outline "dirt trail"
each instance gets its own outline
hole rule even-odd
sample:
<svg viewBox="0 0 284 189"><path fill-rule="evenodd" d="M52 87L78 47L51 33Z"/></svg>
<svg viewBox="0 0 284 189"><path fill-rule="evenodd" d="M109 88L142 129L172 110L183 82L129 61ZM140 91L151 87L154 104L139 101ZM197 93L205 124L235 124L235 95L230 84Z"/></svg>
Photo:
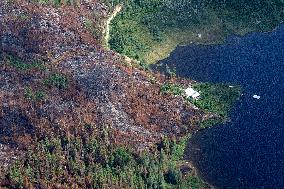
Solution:
<svg viewBox="0 0 284 189"><path fill-rule="evenodd" d="M121 5L117 5L114 9L113 13L111 15L107 20L106 22L105 37L105 42L107 47L108 47L108 43L110 36L110 24L111 22L122 9L122 6Z"/></svg>

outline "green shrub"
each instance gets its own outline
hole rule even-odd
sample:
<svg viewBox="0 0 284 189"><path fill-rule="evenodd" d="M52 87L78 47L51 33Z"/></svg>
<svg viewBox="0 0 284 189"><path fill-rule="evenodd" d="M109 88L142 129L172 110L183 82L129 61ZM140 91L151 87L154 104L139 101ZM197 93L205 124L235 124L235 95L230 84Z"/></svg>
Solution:
<svg viewBox="0 0 284 189"><path fill-rule="evenodd" d="M27 99L33 101L39 101L43 100L46 96L45 92L40 90L32 91L34 90L30 87L26 87L28 88L25 88L24 94Z"/></svg>
<svg viewBox="0 0 284 189"><path fill-rule="evenodd" d="M216 113L222 117L226 117L228 112L233 105L239 98L241 94L241 92L240 87L230 87L227 85L220 84L200 83L201 84L197 84L193 85L193 88L197 91L199 91L201 95L201 98L197 100L191 100L195 105L204 110L210 112Z"/></svg>
<svg viewBox="0 0 284 189"><path fill-rule="evenodd" d="M114 155L113 166L116 167L118 166L123 167L128 165L128 164L131 160L131 154L126 150L122 148L118 148L115 152Z"/></svg>
<svg viewBox="0 0 284 189"><path fill-rule="evenodd" d="M65 75L58 73L54 73L52 74L42 82L45 84L45 85L57 87L59 89L66 89L68 87L68 83L69 83L68 79Z"/></svg>
<svg viewBox="0 0 284 189"><path fill-rule="evenodd" d="M189 176L189 177L182 181L180 185L180 188L183 189L183 188L198 189L203 188L204 184L202 180L200 178L193 176Z"/></svg>
<svg viewBox="0 0 284 189"><path fill-rule="evenodd" d="M80 2L77 0L31 0L31 1L41 4L45 5L46 4L50 4L58 7L59 6L63 4L74 5L76 5Z"/></svg>
<svg viewBox="0 0 284 189"><path fill-rule="evenodd" d="M21 171L21 165L19 161L16 161L12 167L10 168L8 176L9 176L9 180L10 178L12 182L15 183L16 183L16 187L19 187L23 185L24 180L24 176Z"/></svg>
<svg viewBox="0 0 284 189"><path fill-rule="evenodd" d="M20 70L25 71L33 69L44 70L46 69L45 65L42 62L38 61L34 61L29 63L25 62L24 62L20 59L16 57L12 56L8 56L8 63L12 66Z"/></svg>
<svg viewBox="0 0 284 189"><path fill-rule="evenodd" d="M165 181L170 184L172 185L176 185L180 182L181 178L180 172L174 169L172 169L170 168L165 175Z"/></svg>
<svg viewBox="0 0 284 189"><path fill-rule="evenodd" d="M160 90L161 94L170 94L179 96L183 96L185 93L182 87L178 85L167 83L163 85L162 85Z"/></svg>

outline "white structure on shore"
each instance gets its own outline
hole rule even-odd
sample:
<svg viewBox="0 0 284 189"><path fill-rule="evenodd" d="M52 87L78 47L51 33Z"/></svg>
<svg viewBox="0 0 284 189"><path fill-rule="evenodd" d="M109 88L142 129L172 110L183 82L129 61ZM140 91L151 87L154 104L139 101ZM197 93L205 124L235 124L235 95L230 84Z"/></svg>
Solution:
<svg viewBox="0 0 284 189"><path fill-rule="evenodd" d="M197 99L200 97L200 93L196 91L190 86L191 87L188 87L185 91L187 98L192 97L190 98Z"/></svg>

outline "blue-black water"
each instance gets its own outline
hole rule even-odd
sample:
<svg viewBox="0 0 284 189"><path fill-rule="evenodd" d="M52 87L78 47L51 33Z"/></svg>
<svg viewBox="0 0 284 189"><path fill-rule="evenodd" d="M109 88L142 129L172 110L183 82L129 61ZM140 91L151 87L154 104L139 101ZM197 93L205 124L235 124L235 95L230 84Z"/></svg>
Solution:
<svg viewBox="0 0 284 189"><path fill-rule="evenodd" d="M186 158L192 161L199 171L200 175L209 183L218 188L262 188L266 189L275 188L284 188L284 77L284 23L273 32L265 33L250 33L243 37L235 36L228 37L225 43L221 45L194 45L179 47L168 58L160 63L169 65L169 67L176 67L177 76L188 77L198 81L218 83L228 83L242 86L243 92L241 98L233 108L230 115L232 121L223 125L218 125L211 128L198 132L189 142L186 154ZM260 99L254 99L252 95L259 95Z"/></svg>

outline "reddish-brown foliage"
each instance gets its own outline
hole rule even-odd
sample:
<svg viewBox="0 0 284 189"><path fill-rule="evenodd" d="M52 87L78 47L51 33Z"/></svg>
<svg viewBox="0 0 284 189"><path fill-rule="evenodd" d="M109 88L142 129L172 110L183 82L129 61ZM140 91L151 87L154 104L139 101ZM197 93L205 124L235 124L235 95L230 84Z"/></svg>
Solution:
<svg viewBox="0 0 284 189"><path fill-rule="evenodd" d="M185 102L183 98L160 94L160 86L167 80L164 76L143 71L133 67L126 67L123 63L123 58L119 55L102 47L98 41L84 25L82 19L86 18L90 19L95 23L103 22L92 15L94 11L103 11L102 6L96 1L88 1L77 7L67 6L67 5L57 8L48 5L44 6L22 0L11 3L0 1L0 32L1 50L4 57L0 64L0 121L9 121L8 116L21 117L27 122L25 128L22 121L13 121L5 127L22 128L22 130L12 129L10 135L0 133L0 141L8 145L13 144L21 149L25 149L32 145L35 137L41 137L55 135L62 132L68 135L84 132L81 127L86 124L95 125L99 128L107 127L111 130L113 141L118 144L135 146L139 149L143 149L157 142L164 136L173 137L183 136L187 133L197 129L196 122L205 115L202 111L194 109L191 104ZM24 64L36 59L44 62L46 69L42 70L38 69L20 70L10 65L5 57L8 53L22 59ZM67 75L69 83L67 88L62 90L55 87L44 85L44 79L54 72ZM46 95L42 100L30 100L25 97L25 90L28 86L34 91L43 91ZM170 82L179 82L186 86L190 81L178 81L174 79ZM150 78L157 78L154 84L150 82ZM106 11L100 14L106 16Z"/></svg>

